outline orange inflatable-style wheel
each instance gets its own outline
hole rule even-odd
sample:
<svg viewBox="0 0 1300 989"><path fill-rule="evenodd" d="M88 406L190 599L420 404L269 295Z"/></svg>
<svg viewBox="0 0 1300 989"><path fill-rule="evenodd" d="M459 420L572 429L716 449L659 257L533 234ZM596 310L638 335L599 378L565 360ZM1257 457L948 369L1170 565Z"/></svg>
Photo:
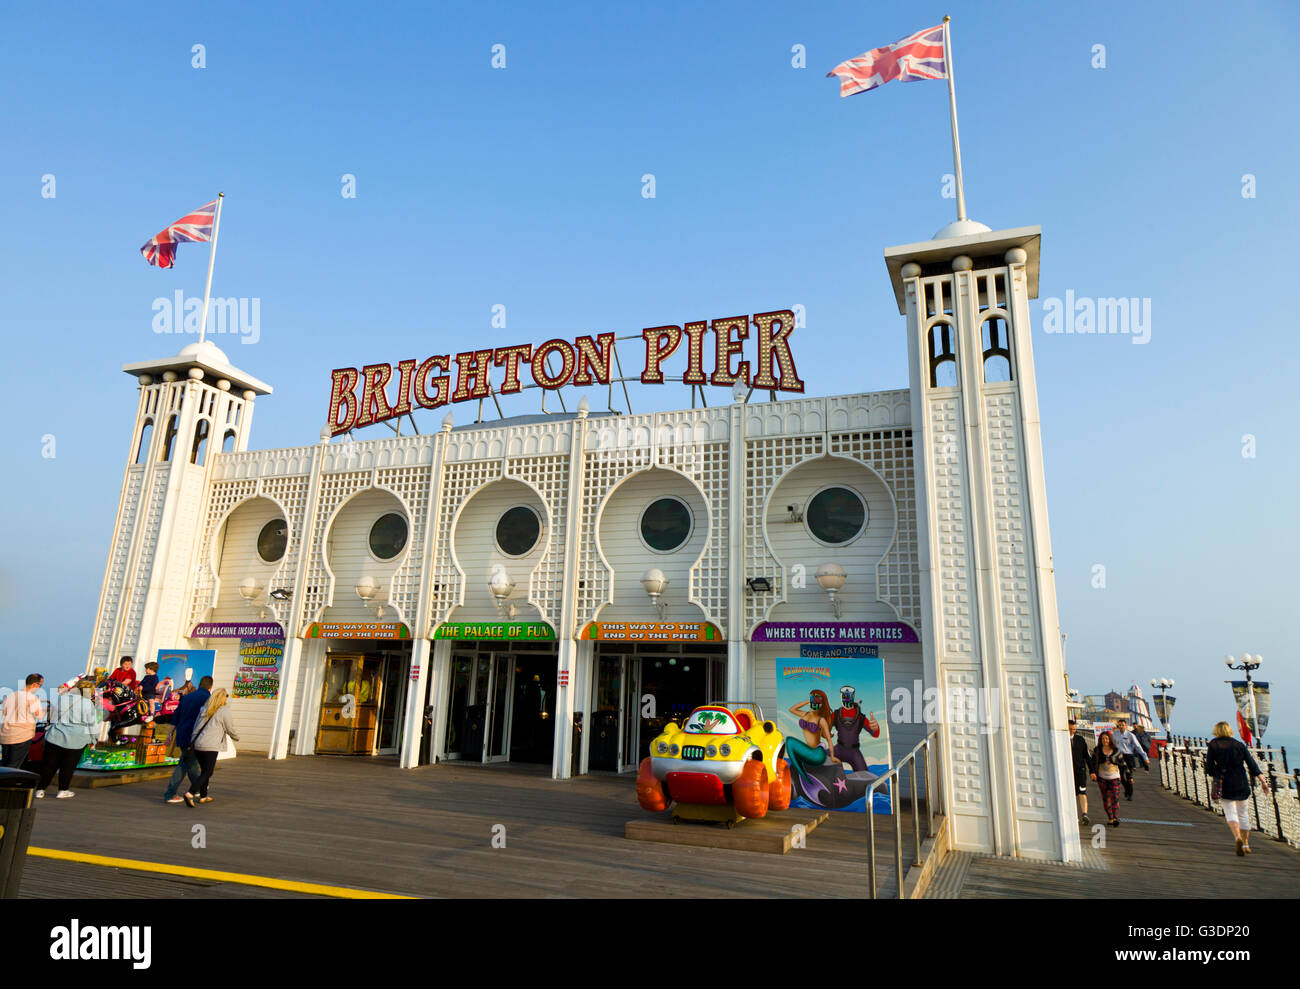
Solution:
<svg viewBox="0 0 1300 989"><path fill-rule="evenodd" d="M638 802L643 809L652 812L664 811L667 807L669 802L661 782L654 777L651 767L651 760L648 756L640 764L636 785Z"/></svg>
<svg viewBox="0 0 1300 989"><path fill-rule="evenodd" d="M769 801L769 782L766 768L762 761L750 759L746 762L741 774L732 785L734 806L737 812L747 818L763 818L767 813Z"/></svg>
<svg viewBox="0 0 1300 989"><path fill-rule="evenodd" d="M789 763L783 759L777 759L778 773L777 778L770 783L769 790L769 810L780 811L788 809L790 805L792 794L792 777Z"/></svg>

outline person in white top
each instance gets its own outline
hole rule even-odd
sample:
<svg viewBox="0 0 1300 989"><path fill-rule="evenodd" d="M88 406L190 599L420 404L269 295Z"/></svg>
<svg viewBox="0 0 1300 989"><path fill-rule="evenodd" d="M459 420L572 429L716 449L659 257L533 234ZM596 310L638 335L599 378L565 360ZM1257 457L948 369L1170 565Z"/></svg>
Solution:
<svg viewBox="0 0 1300 989"><path fill-rule="evenodd" d="M0 726L0 744L2 751L0 766L21 769L33 741L37 722L44 719L44 710L40 694L44 678L39 674L31 674L26 677L24 690L11 692L0 706L2 722Z"/></svg>
<svg viewBox="0 0 1300 989"><path fill-rule="evenodd" d="M1140 762L1145 770L1149 772L1149 761L1146 752L1135 734L1129 730L1126 720L1119 720L1114 735L1115 743L1125 762L1124 771L1120 774L1126 800L1131 800L1133 795L1133 785L1132 776L1136 763Z"/></svg>

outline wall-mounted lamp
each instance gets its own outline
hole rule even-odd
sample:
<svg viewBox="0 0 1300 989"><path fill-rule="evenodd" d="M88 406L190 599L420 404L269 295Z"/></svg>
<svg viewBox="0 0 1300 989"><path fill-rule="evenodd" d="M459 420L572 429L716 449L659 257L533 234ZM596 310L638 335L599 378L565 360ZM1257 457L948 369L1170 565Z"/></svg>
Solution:
<svg viewBox="0 0 1300 989"><path fill-rule="evenodd" d="M509 599L516 585L503 568L497 568L489 581L489 589L499 612L508 618L513 618L516 613L516 606Z"/></svg>
<svg viewBox="0 0 1300 989"><path fill-rule="evenodd" d="M241 581L238 589L240 595L250 608L257 607L257 600L263 589L258 584L256 578L250 576ZM259 618L265 618L265 598L263 598Z"/></svg>
<svg viewBox="0 0 1300 989"><path fill-rule="evenodd" d="M773 589L771 581L766 577L751 577L747 579L747 584L751 592L756 593L770 593Z"/></svg>
<svg viewBox="0 0 1300 989"><path fill-rule="evenodd" d="M816 580L830 599L835 617L839 619L841 615L841 603L839 599L839 593L846 580L846 574L843 567L834 563L827 563L820 566L816 572Z"/></svg>
<svg viewBox="0 0 1300 989"><path fill-rule="evenodd" d="M379 599L382 590L374 579L369 576L363 576L355 586L355 591L358 597L367 605L376 603L376 617L382 617L383 603Z"/></svg>
<svg viewBox="0 0 1300 989"><path fill-rule="evenodd" d="M277 601L282 602L289 600L292 595L291 589L280 587L269 592L269 597Z"/></svg>
<svg viewBox="0 0 1300 989"><path fill-rule="evenodd" d="M663 619L666 602L661 598L669 583L668 579L660 569L654 568L646 571L641 580L642 585L652 602L661 620Z"/></svg>

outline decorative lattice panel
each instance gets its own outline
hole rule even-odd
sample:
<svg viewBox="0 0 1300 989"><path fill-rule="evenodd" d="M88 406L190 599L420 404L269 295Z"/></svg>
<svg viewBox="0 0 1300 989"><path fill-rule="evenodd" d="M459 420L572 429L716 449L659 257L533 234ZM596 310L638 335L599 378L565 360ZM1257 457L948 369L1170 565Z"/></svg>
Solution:
<svg viewBox="0 0 1300 989"><path fill-rule="evenodd" d="M230 512L240 503L255 494L257 483L254 479L229 482L210 483L206 505L203 511L204 520L193 566L192 585L189 620L184 631L192 630L193 626L201 620L205 611L215 603L217 574L212 566L211 550L217 529Z"/></svg>
<svg viewBox="0 0 1300 989"><path fill-rule="evenodd" d="M280 566L268 583L268 592L277 588L293 589L306 548L305 530L310 482L308 474L283 477L268 477L261 480L258 490L259 494L276 502L283 510L288 527L288 543L286 552Z"/></svg>
<svg viewBox="0 0 1300 989"><path fill-rule="evenodd" d="M462 602L464 575L453 560L452 551L453 526L457 512L474 492L483 485L502 476L502 463L499 459L450 462L444 465L440 485L437 512L436 542L432 572L433 577L431 623L435 626L446 621L451 609Z"/></svg>
<svg viewBox="0 0 1300 989"><path fill-rule="evenodd" d="M1015 394L1007 393L985 395L986 439L994 513L996 569L1002 624L1003 651L1008 664L1021 665L1032 663L1038 653L1037 610L1031 594L1031 558L1028 540L1017 400Z"/></svg>
<svg viewBox="0 0 1300 989"><path fill-rule="evenodd" d="M700 606L708 619L717 624L725 636L728 630L728 592L730 576L728 562L729 503L728 496L730 455L728 445L724 443L699 444L694 461L697 468L693 475L703 490L710 518L708 539L700 559L691 569L689 599Z"/></svg>
<svg viewBox="0 0 1300 989"><path fill-rule="evenodd" d="M921 629L919 556L912 434L907 428L832 434L830 441L831 452L856 459L870 466L883 478L896 502L897 526L894 542L877 567L877 597L892 607L901 619Z"/></svg>
<svg viewBox="0 0 1300 989"><path fill-rule="evenodd" d="M309 545L307 549L306 578L303 595L303 622L307 623L319 620L321 612L330 600L332 579L326 566L325 551L328 529L336 510L349 498L371 484L373 474L371 470L322 473Z"/></svg>
<svg viewBox="0 0 1300 989"><path fill-rule="evenodd" d="M506 462L505 476L526 483L538 491L551 518L546 551L532 573L528 599L538 607L545 619L558 629L561 615L568 515L569 456L562 455L513 458Z"/></svg>
<svg viewBox="0 0 1300 989"><path fill-rule="evenodd" d="M614 449L599 449L583 454L584 470L581 489L580 543L578 553L577 621L580 626L593 617L601 606L611 599L611 573L598 553L597 540L601 505L609 493L623 478L653 465L654 449L648 441L643 444L636 442Z"/></svg>
<svg viewBox="0 0 1300 989"><path fill-rule="evenodd" d="M146 512L140 523L143 528L139 555L135 571L131 576L130 598L124 623L120 649L121 654L134 654L139 635L156 552L162 512L168 487L169 471L160 469L153 471Z"/></svg>
<svg viewBox="0 0 1300 989"><path fill-rule="evenodd" d="M103 602L99 617L93 651L94 664L103 665L108 661L118 609L124 592L131 542L137 520L139 502L145 471L144 467L133 467L128 470L121 513L119 518L106 578Z"/></svg>
<svg viewBox="0 0 1300 989"><path fill-rule="evenodd" d="M744 541L745 577L768 577L775 595L745 595L745 612L746 634L764 619L771 601L783 599L785 595L784 572L768 546L763 529L764 501L781 477L798 465L825 452L823 435L810 435L747 439L746 444L744 507Z"/></svg>
<svg viewBox="0 0 1300 989"><path fill-rule="evenodd" d="M987 808L987 787L984 770L983 745L979 707L979 677L975 672L948 668L944 677L946 689L945 704L945 728L948 738L948 754L951 764L953 813L978 814Z"/></svg>
<svg viewBox="0 0 1300 989"><path fill-rule="evenodd" d="M1015 799L1018 812L1023 819L1052 821L1052 800L1050 789L1048 734L1041 676L1036 673L1009 672L1005 675L1006 691L1006 707L1012 752Z"/></svg>
<svg viewBox="0 0 1300 989"><path fill-rule="evenodd" d="M428 466L405 467L381 468L376 471L376 486L390 491L403 503L410 522L409 549L403 562L392 578L388 600L409 623L415 619L424 564L423 551L425 537L431 470Z"/></svg>
<svg viewBox="0 0 1300 989"><path fill-rule="evenodd" d="M968 543L968 520L962 464L963 435L959 404L955 398L930 399L929 408L930 475L934 510L934 552L940 586L940 599L937 603L942 640L941 655L944 660L977 662L972 635L972 579Z"/></svg>

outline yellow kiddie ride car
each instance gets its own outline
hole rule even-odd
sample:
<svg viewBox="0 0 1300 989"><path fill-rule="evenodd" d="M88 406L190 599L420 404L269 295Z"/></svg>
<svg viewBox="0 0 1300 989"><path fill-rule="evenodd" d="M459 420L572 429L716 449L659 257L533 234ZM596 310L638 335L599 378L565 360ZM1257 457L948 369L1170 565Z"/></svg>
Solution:
<svg viewBox="0 0 1300 989"><path fill-rule="evenodd" d="M716 702L696 708L680 727L672 722L651 744L651 755L641 761L637 784L638 802L647 811L663 811L673 802L673 818L727 822L728 826L746 818L761 818L770 810L786 810L791 800L791 772L783 756L784 736L754 702Z"/></svg>

